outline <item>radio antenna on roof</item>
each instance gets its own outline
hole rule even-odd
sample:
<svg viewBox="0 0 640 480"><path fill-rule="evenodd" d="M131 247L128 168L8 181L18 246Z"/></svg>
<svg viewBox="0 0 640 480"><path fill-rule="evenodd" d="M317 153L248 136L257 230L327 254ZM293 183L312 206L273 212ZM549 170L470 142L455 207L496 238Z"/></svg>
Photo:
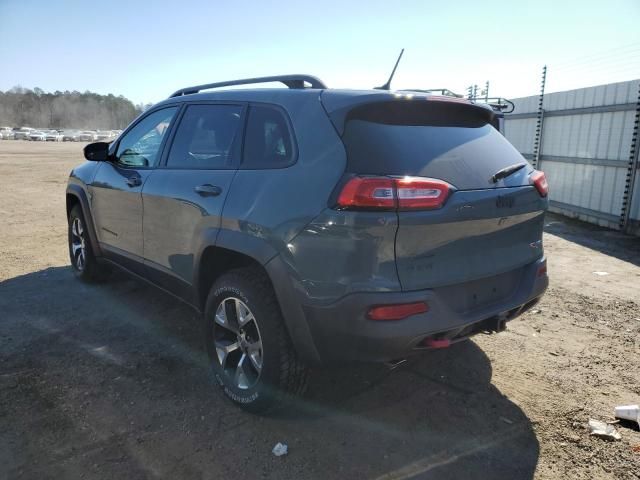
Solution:
<svg viewBox="0 0 640 480"><path fill-rule="evenodd" d="M376 87L376 89L385 90L390 90L390 86L396 70L404 51L404 48L402 48L394 67L388 80L385 84L379 87Z"/></svg>

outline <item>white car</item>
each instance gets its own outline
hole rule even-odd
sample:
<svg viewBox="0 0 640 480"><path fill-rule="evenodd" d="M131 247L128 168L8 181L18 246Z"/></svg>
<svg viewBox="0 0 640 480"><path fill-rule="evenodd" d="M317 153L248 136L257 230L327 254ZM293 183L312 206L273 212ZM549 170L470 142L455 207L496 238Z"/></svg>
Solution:
<svg viewBox="0 0 640 480"><path fill-rule="evenodd" d="M46 132L45 133L45 141L55 141L57 142L62 141L63 137L62 133L61 133L56 130L50 130Z"/></svg>
<svg viewBox="0 0 640 480"><path fill-rule="evenodd" d="M79 137L78 137L80 141L84 141L95 142L97 139L97 135L95 131L81 131Z"/></svg>
<svg viewBox="0 0 640 480"><path fill-rule="evenodd" d="M14 139L19 140L29 140L29 137L30 133L35 129L33 129L29 127L23 127L19 129L14 131Z"/></svg>
<svg viewBox="0 0 640 480"><path fill-rule="evenodd" d="M10 127L0 127L0 139L14 139L15 136L12 128Z"/></svg>
<svg viewBox="0 0 640 480"><path fill-rule="evenodd" d="M67 130L63 132L63 139L61 139L65 142L71 141L75 142L79 141L80 131L76 130Z"/></svg>
<svg viewBox="0 0 640 480"><path fill-rule="evenodd" d="M28 139L31 141L46 141L46 134L44 131L34 130L28 134Z"/></svg>
<svg viewBox="0 0 640 480"><path fill-rule="evenodd" d="M104 130L106 131L97 131L96 140L101 141L110 140L114 137L113 132L109 130Z"/></svg>

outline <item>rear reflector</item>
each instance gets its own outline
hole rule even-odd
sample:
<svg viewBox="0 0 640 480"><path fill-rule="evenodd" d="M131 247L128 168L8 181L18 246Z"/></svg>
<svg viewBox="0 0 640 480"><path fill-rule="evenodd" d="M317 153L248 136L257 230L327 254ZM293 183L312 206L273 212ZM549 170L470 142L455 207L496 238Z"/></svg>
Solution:
<svg viewBox="0 0 640 480"><path fill-rule="evenodd" d="M421 343L425 346L429 348L435 348L433 349L444 348L448 348L451 344L451 343L450 339L437 339L431 337L424 339L425 340Z"/></svg>
<svg viewBox="0 0 640 480"><path fill-rule="evenodd" d="M441 180L418 177L404 177L400 178L386 177L352 177L344 186L337 200L337 206L341 208L406 209L433 209L442 207L450 193L451 185Z"/></svg>
<svg viewBox="0 0 640 480"><path fill-rule="evenodd" d="M416 314L424 313L428 311L428 305L423 302L416 302L416 303L376 306L371 308L368 312L368 318L372 320L382 321L391 320L400 320Z"/></svg>
<svg viewBox="0 0 640 480"><path fill-rule="evenodd" d="M547 180L544 172L538 170L534 170L530 175L530 179L531 183L535 186L539 193L541 197L547 197L549 189Z"/></svg>
<svg viewBox="0 0 640 480"><path fill-rule="evenodd" d="M545 264L539 267L537 272L537 276L539 277L543 277L547 275L547 269L546 262Z"/></svg>

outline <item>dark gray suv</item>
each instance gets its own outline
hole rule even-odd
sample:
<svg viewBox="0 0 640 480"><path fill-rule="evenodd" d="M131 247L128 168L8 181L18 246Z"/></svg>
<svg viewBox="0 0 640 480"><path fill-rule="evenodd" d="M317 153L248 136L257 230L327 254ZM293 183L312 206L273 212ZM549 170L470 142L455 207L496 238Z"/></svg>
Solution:
<svg viewBox="0 0 640 480"><path fill-rule="evenodd" d="M72 170L66 193L71 264L79 279L91 281L102 278L113 264L166 290L204 314L206 345L216 380L228 398L250 411L263 410L287 395L303 392L311 365L352 361L390 362L424 350L446 347L479 332L496 331L537 302L549 283L541 238L548 190L544 174L532 168L498 130L498 116L491 108L453 97L374 90L356 91L327 89L319 79L303 74L203 85L181 90L142 114L113 143L93 143L84 148L87 162ZM280 81L288 88L216 90L220 86Z"/></svg>

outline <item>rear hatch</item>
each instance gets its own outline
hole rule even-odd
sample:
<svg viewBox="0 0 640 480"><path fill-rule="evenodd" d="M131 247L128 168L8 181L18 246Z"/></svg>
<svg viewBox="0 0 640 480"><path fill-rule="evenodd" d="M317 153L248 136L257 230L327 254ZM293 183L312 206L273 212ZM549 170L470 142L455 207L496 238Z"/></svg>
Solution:
<svg viewBox="0 0 640 480"><path fill-rule="evenodd" d="M397 212L398 220L395 249L397 271L403 290L417 290L473 282L488 300L506 296L519 282L520 268L543 255L541 240L546 199L532 183L533 169L513 146L494 128L495 120L493 112L480 106L440 99L415 98L409 99L385 99L338 110L330 114L344 141L348 159L346 178L392 178L395 183L390 195L397 195L398 199L392 206ZM434 185L436 189L444 184L446 190L435 203L413 202L414 196L428 191ZM416 188L402 189L403 177L409 184L417 180ZM509 172L511 167L513 172L503 178L493 177L499 172ZM489 285L478 281L490 277L494 279ZM419 181L425 178L438 180L432 184ZM341 207L352 208L347 202ZM378 188L376 195L385 193Z"/></svg>

